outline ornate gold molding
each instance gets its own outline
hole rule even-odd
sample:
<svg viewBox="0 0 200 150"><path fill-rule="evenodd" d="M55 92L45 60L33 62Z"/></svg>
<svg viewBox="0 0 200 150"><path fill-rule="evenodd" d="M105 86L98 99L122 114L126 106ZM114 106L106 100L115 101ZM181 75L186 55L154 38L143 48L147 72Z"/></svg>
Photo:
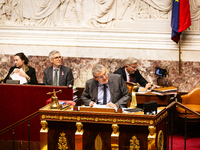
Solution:
<svg viewBox="0 0 200 150"><path fill-rule="evenodd" d="M164 114L160 115L160 117L155 120L155 123L157 123L167 116L168 114L167 110Z"/></svg>
<svg viewBox="0 0 200 150"><path fill-rule="evenodd" d="M83 128L83 124L80 122L76 122L76 124L77 130L75 134L83 135L84 131Z"/></svg>
<svg viewBox="0 0 200 150"><path fill-rule="evenodd" d="M157 141L157 150L163 150L164 148L164 135L162 130L160 130L158 134Z"/></svg>
<svg viewBox="0 0 200 150"><path fill-rule="evenodd" d="M140 145L139 141L136 136L132 136L132 138L130 140L130 150L140 150Z"/></svg>
<svg viewBox="0 0 200 150"><path fill-rule="evenodd" d="M98 134L95 140L95 150L102 150L102 140L99 134Z"/></svg>
<svg viewBox="0 0 200 150"><path fill-rule="evenodd" d="M61 135L60 136L58 142L58 149L61 150L67 150L68 149L67 142L67 138L65 137L65 133L63 132L59 134Z"/></svg>
<svg viewBox="0 0 200 150"><path fill-rule="evenodd" d="M142 124L153 125L154 121L152 120L133 119L130 118L126 119L109 118L95 117L90 117L72 116L52 115L42 115L41 118L44 119L58 120L67 121L85 121L98 122L117 123L128 123L135 124L137 123ZM164 118L167 114L168 113L166 113L162 115L154 122L156 123Z"/></svg>
<svg viewBox="0 0 200 150"><path fill-rule="evenodd" d="M155 146L156 134L156 127L152 126L149 126L149 128L148 126L149 134L147 138L148 142L148 150L155 150Z"/></svg>

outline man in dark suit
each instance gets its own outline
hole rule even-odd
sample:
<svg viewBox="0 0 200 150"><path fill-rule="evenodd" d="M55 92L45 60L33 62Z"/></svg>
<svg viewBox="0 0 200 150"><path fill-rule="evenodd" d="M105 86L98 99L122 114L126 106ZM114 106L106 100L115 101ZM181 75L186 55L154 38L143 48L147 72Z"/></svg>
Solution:
<svg viewBox="0 0 200 150"><path fill-rule="evenodd" d="M92 69L93 78L86 81L86 85L81 97L81 98L83 102L86 106L90 106L92 107L97 104L102 105L106 105L107 107L116 108L121 108L126 107L127 103L130 101L131 97L125 82L121 76L120 75L112 74L107 74L105 67L99 64L96 64Z"/></svg>
<svg viewBox="0 0 200 150"><path fill-rule="evenodd" d="M72 85L73 87L74 79L71 69L62 65L61 64L61 56L59 52L59 51L54 50L50 52L49 55L50 62L52 63L52 66L44 70L43 83L46 85L63 86L67 86Z"/></svg>
<svg viewBox="0 0 200 150"><path fill-rule="evenodd" d="M124 80L128 82L139 83L142 87L137 90L141 92L147 91L150 87L151 89L151 83L148 83L147 80L144 79L137 68L137 60L134 58L127 58L129 59L125 60L125 66L121 68L120 68L113 73L116 74L120 74L123 78Z"/></svg>

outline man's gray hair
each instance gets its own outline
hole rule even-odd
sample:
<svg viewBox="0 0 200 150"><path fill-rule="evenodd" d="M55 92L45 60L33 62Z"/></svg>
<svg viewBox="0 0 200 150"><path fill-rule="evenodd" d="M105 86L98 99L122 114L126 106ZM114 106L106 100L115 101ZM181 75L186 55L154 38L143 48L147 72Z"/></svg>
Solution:
<svg viewBox="0 0 200 150"><path fill-rule="evenodd" d="M94 75L97 73L101 73L102 69L105 69L106 70L104 66L100 64L96 64L92 69L92 73L93 77L97 77Z"/></svg>
<svg viewBox="0 0 200 150"><path fill-rule="evenodd" d="M133 57L128 57L128 58L124 60L124 65L129 65L136 64L137 63L137 59Z"/></svg>
<svg viewBox="0 0 200 150"><path fill-rule="evenodd" d="M52 50L49 54L49 59L52 59L54 54L59 53L60 53L60 52L56 50Z"/></svg>

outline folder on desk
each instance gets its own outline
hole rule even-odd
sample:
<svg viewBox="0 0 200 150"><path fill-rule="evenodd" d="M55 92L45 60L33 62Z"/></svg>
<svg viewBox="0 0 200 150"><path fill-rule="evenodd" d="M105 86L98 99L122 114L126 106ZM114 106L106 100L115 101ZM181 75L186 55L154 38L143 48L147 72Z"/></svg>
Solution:
<svg viewBox="0 0 200 150"><path fill-rule="evenodd" d="M170 87L165 87L152 90L154 92L158 92L162 93L169 92L176 92L177 91L177 87L169 86Z"/></svg>

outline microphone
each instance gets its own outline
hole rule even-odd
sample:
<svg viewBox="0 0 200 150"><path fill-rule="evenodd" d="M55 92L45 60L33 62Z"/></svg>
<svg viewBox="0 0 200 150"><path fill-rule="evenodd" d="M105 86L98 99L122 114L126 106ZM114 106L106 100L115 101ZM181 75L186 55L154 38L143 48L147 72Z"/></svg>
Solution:
<svg viewBox="0 0 200 150"><path fill-rule="evenodd" d="M66 106L61 108L62 109L60 110L65 109L71 106L71 104L70 104Z"/></svg>
<svg viewBox="0 0 200 150"><path fill-rule="evenodd" d="M75 103L79 101L81 98L81 97L72 101L76 102Z"/></svg>

